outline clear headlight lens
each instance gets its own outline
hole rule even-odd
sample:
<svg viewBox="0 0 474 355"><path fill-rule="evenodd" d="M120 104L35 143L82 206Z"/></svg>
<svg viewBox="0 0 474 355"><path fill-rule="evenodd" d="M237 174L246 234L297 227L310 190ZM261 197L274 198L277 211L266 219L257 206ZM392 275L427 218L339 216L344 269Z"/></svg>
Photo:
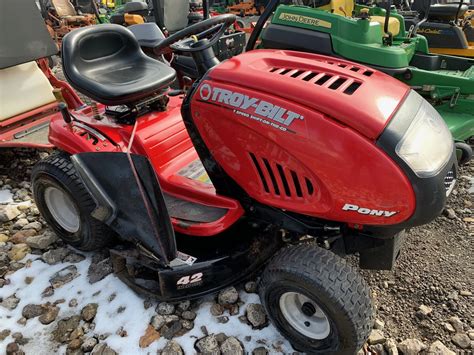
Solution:
<svg viewBox="0 0 474 355"><path fill-rule="evenodd" d="M396 154L407 163L417 176L424 178L435 176L447 163L453 151L453 138L447 126L442 118L439 114L427 101L423 99L416 115L410 126L396 147ZM416 92L412 91L409 95L418 95Z"/></svg>

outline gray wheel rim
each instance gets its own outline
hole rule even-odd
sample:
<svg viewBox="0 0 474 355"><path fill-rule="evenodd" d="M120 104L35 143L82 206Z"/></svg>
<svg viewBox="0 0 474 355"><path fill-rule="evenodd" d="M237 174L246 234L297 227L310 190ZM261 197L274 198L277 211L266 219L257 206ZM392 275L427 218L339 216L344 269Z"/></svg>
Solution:
<svg viewBox="0 0 474 355"><path fill-rule="evenodd" d="M80 227L80 217L79 212L75 204L69 196L69 195L62 190L55 187L49 187L45 189L44 196L45 202L50 213L54 219L62 228L71 233L74 233L78 231Z"/></svg>
<svg viewBox="0 0 474 355"><path fill-rule="evenodd" d="M287 322L297 331L301 334L311 339L320 340L327 338L330 332L330 324L327 316L317 303L300 293L296 292L287 292L281 295L279 302L280 309Z"/></svg>

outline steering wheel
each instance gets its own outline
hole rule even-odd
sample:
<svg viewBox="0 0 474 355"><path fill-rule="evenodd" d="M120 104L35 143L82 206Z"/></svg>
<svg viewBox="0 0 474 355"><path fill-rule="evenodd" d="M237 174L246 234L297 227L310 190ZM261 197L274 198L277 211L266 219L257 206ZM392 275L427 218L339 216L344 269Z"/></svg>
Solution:
<svg viewBox="0 0 474 355"><path fill-rule="evenodd" d="M196 52L213 46L230 26L235 22L236 16L232 14L222 14L197 23L177 32L160 42L153 50L156 55L166 54L171 51L190 52ZM202 39L209 37L205 44L199 46L193 47L193 44Z"/></svg>

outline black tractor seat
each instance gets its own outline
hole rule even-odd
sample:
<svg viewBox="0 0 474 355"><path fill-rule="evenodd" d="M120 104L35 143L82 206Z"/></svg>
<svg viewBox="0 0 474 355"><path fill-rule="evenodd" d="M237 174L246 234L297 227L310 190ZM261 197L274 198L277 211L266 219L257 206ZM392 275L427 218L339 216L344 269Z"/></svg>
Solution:
<svg viewBox="0 0 474 355"><path fill-rule="evenodd" d="M131 105L162 91L170 86L177 76L175 70L163 63L151 58L144 54L132 32L122 26L110 24L105 24L81 28L71 32L63 38L62 49L63 70L67 79L75 89L94 100L107 105Z"/></svg>
<svg viewBox="0 0 474 355"><path fill-rule="evenodd" d="M452 3L454 4L434 4L430 6L428 20L440 20L449 21L456 20L456 16L462 17L469 9L468 5L462 5L458 13L459 4Z"/></svg>

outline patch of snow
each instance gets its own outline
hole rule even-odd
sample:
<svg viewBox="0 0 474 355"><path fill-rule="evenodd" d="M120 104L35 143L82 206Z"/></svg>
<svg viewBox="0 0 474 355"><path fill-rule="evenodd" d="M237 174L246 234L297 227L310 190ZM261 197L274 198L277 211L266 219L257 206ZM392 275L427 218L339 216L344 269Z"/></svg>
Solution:
<svg viewBox="0 0 474 355"><path fill-rule="evenodd" d="M4 190L0 190L0 204L5 204L13 202L13 195L11 191L7 189L2 189Z"/></svg>
<svg viewBox="0 0 474 355"><path fill-rule="evenodd" d="M87 259L75 264L80 275L70 282L55 290L53 296L42 298L41 294L46 287L50 286L49 278L55 273L71 263L62 263L51 266L38 259L38 256L28 255L23 261L28 259L32 260L31 266L23 268L8 276L11 283L0 289L0 299L16 294L20 301L17 307L12 312L0 306L0 330L10 329L11 333L20 332L30 341L21 348L28 354L45 355L57 351L64 354L66 345L59 346L51 340L51 333L56 327L57 321L63 318L80 314L81 308L91 302L99 305L94 322L96 328L87 335L110 334L104 342L120 354L140 354L155 353L168 342L163 337L143 350L139 346L139 338L143 336L153 314L156 304L146 310L144 306L144 298L134 292L112 274L92 285L88 282L87 271L90 264L90 254L85 254ZM194 328L184 335L175 339L182 347L186 354L195 354L194 344L198 338L204 337L200 327L205 326L210 334L223 332L228 336L234 336L241 340L247 352L251 352L255 347L263 346L256 341L265 339L267 349L273 352L272 345L278 342L285 353L293 351L289 344L272 325L260 330L253 330L249 325L241 323L237 316L245 314L246 305L241 306L239 315L229 316L229 323L221 324L209 313L213 298L209 296L201 300ZM58 304L60 310L55 322L45 326L36 318L28 320L25 326L16 323L22 316L22 308L28 304L43 304L49 301L53 303L64 298L64 302ZM240 292L240 298L247 303L259 303L259 295ZM5 349L6 345L13 340L11 335L0 342L0 349ZM129 334L125 337L121 337L115 333L121 326ZM69 301L75 298L78 303L77 307L69 307ZM28 285L25 281L25 277L34 277L33 281ZM117 296L109 303L109 298L113 293ZM251 341L245 342L245 336L251 336Z"/></svg>

